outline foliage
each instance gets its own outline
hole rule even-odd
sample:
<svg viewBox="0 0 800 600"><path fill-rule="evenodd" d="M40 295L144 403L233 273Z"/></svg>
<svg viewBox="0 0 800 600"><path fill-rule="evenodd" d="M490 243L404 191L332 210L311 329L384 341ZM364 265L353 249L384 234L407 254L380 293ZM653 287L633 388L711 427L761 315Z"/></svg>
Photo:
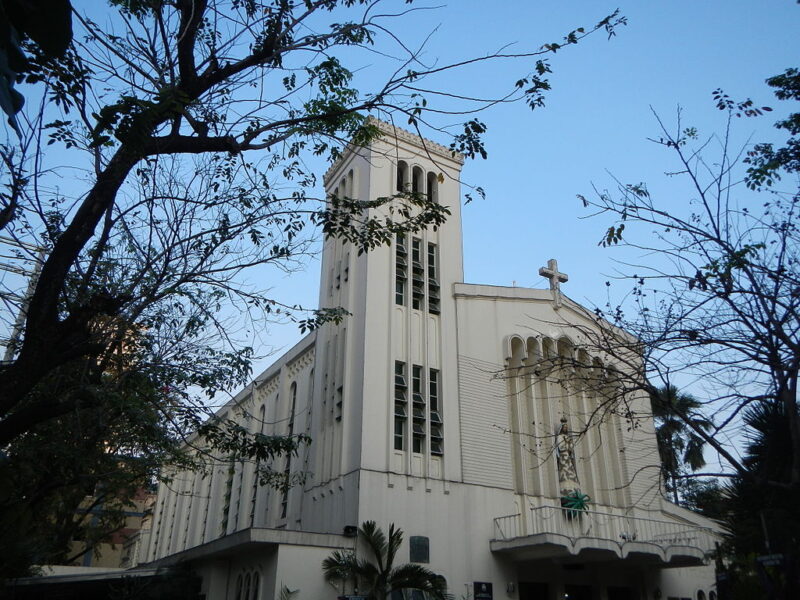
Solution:
<svg viewBox="0 0 800 600"><path fill-rule="evenodd" d="M103 30L89 15L75 14L81 31L65 59L36 54L26 81L41 86L46 97L41 113L29 115L30 126L23 144L2 151L10 176L3 200L6 233L45 248L41 274L27 306L24 329L13 362L2 366L0 385L0 444L5 444L51 414L30 402L30 393L50 371L78 356L99 356L108 345L108 333L118 341L135 330L167 372L163 378L174 394L196 385L211 395L247 380L251 350L237 338L228 318L294 318L308 329L345 316L339 309L309 312L244 282L243 272L259 265L290 272L306 259L318 227L326 235L353 243L361 253L391 240L395 233L438 225L447 217L447 209L416 193L401 193L391 199L314 198L315 176L305 169L304 157L311 153L335 159L344 140L366 146L381 130L367 115L403 116L413 128L427 127L428 116L460 110L430 105L415 87L427 77L459 65L404 72L391 67L385 86L363 93L353 87L353 72L334 55L336 50L371 53L377 37L391 24L391 11L378 14L366 0L320 0L316 2L205 0L173 3L114 2L119 9ZM463 134L453 135L451 148L468 156L482 155L481 127L470 119ZM614 13L590 29L571 32L563 45L572 45L595 31L612 31L625 20ZM76 169L77 190L56 191L59 181ZM100 330L93 324L111 319L126 325L112 332ZM542 57L555 51L545 46L514 58ZM417 58L400 43L401 63L411 65ZM45 152L49 145L63 146L67 154ZM535 93L522 90L508 100Z"/></svg>
<svg viewBox="0 0 800 600"><path fill-rule="evenodd" d="M800 370L800 251L797 124L800 112L777 121L778 132L791 135L784 146L760 143L737 150L733 145L735 118L759 117L770 110L749 100L736 102L718 89L713 98L727 118L724 133L703 140L696 129L679 125L670 132L659 118L661 136L654 140L672 154L678 164L669 174L685 182L690 202L658 203L645 184L618 184L618 196L601 190L593 201L581 196L583 203L616 218L600 243L606 246L626 246L653 257L650 266L635 266L631 299L637 313L631 318L625 307L609 305L596 313L633 333L645 360L626 384L659 396L651 380L668 385L678 377L696 381L706 398L682 405L675 400L668 406L689 433L712 448L728 466L717 475L734 479L722 494L722 519L729 525L732 569L748 576L759 574L763 592L770 597L788 598L797 596L796 516L790 512L796 507L800 488L800 420L797 395ZM800 100L800 70L792 69L767 81L780 100ZM760 553L784 552L783 563L765 570L755 560ZM747 457L741 459L732 444L744 433L751 436ZM701 414L716 415L713 427L697 420ZM772 547L765 545L765 532L776 540Z"/></svg>
<svg viewBox="0 0 800 600"><path fill-rule="evenodd" d="M0 198L0 228L41 268L31 294L18 309L25 315L23 331L13 344L13 360L0 365L0 446L12 461L28 460L41 438L36 434L87 413L115 437L105 394L108 386L131 398L161 429L138 445L131 439L132 455L177 461L173 448L161 455L159 449L184 441L197 448L183 457L212 463L231 454L260 462L262 482L282 485L268 461L309 441L301 435L288 439L254 435L227 418L213 418L213 403L250 379L253 339L274 319L295 320L304 332L347 316L339 307L310 311L268 289L270 280L301 267L314 248L318 234L350 243L359 254L386 243L397 234L441 225L449 211L420 193L402 192L387 198L315 197L316 178L306 163L316 155L335 161L346 142L365 147L382 132L370 115L403 122L418 132L448 132L430 119L455 114L467 119L462 131L449 135L451 149L468 157L486 156L481 137L486 128L472 114L494 103L440 90L423 92L420 84L440 73L482 60L537 60L533 73L501 99L542 105L549 55L598 31L610 34L625 20L615 12L591 27L570 32L563 41L517 54L489 55L428 68L391 30L393 22L416 9L381 10L369 0L179 0L172 2L112 0L104 12L96 7L74 13L75 36L65 56L52 56L33 44L24 80L42 99L27 111L20 137L0 147L6 171ZM383 83L359 91L353 74L362 57L389 56ZM104 435L100 430L79 469L91 471ZM137 412L122 420L135 433ZM55 447L43 446L39 458L48 460Z"/></svg>
<svg viewBox="0 0 800 600"><path fill-rule="evenodd" d="M578 489L573 491L561 497L561 506L566 509L566 516L569 518L579 517L581 512L587 510L591 499L589 495L581 493Z"/></svg>
<svg viewBox="0 0 800 600"><path fill-rule="evenodd" d="M766 199L745 187L736 175L740 155L730 148L732 122L742 103L722 103L727 113L727 128L723 135L701 141L696 131L678 124L677 133L671 133L662 125L662 136L655 141L674 154L692 197L689 214L657 203L644 184L619 184L619 199L601 191L593 202L582 197L585 203L618 218L615 230L627 223L624 236L611 245L625 245L636 250L657 253L660 262L629 276L634 284L631 297L636 314L630 319L623 306L609 306L596 312L635 334L645 361L631 385L651 392L651 398L659 392L650 381L663 381L668 385L679 373L701 379L710 397L686 407L673 402L671 408L689 431L718 452L740 475L750 471L726 446L724 433L741 425L740 414L752 404L780 402L788 409L796 405L800 347L800 270L800 240L796 215L800 198L797 187L761 189ZM800 427L789 415L793 441L791 477L782 484L800 484ZM722 415L712 428L697 420L697 412L712 411ZM631 231L632 225L645 226L655 236L641 242ZM705 156L712 143L718 144L720 155L712 159ZM752 167L742 178L748 182ZM745 157L753 162L758 152Z"/></svg>
<svg viewBox="0 0 800 600"><path fill-rule="evenodd" d="M85 377L75 375L80 371L76 365L65 365L47 380L47 394L76 394L80 396L76 410L39 424L9 448L0 465L0 545L9 551L0 573L0 579L20 575L28 565L70 563L86 552L96 552L99 544L125 523L125 516L138 492L152 488L160 465L164 463L184 464L188 461L176 437L168 434L159 405L161 394L148 376L138 372L126 373L123 385L112 374L98 374L88 386ZM80 540L79 548L72 545L73 540Z"/></svg>
<svg viewBox="0 0 800 600"><path fill-rule="evenodd" d="M797 517L797 508L800 503L800 488L793 486L781 489L754 483L752 477L736 476L725 489L725 513L722 521L729 534L725 546L729 577L733 580L733 588L758 582L762 583L762 592L749 597L795 598L800 590L800 578L797 571L797 545L800 540L800 526ZM745 462L751 472L768 481L789 481L791 476L791 436L783 405L778 403L761 403L749 408L744 415L748 439ZM785 564L763 566L756 558L767 555L782 555Z"/></svg>
<svg viewBox="0 0 800 600"><path fill-rule="evenodd" d="M334 583L343 583L352 582L356 588L367 595L368 600L388 600L393 592L404 590L420 590L428 598L443 600L451 597L447 592L446 582L443 577L418 564L405 564L394 567L396 555L403 541L403 532L393 524L389 525L388 536L372 521L365 521L359 529L358 539L367 553L367 557L360 557L353 551L335 551L323 561L322 566L325 580Z"/></svg>
<svg viewBox="0 0 800 600"><path fill-rule="evenodd" d="M675 502L679 503L679 491L681 478L687 470L694 472L706 465L703 455L704 440L692 431L698 428L708 432L714 424L697 412L701 405L692 395L680 392L676 386L668 385L651 391L650 399L656 426L656 437L661 465L661 472L666 492L671 493ZM688 426L680 415L684 415L692 420L692 427Z"/></svg>
<svg viewBox="0 0 800 600"><path fill-rule="evenodd" d="M7 114L9 123L18 134L20 129L15 116L24 104L24 98L14 87L18 75L27 71L30 65L22 47L23 43L36 46L37 51L52 57L62 56L66 51L72 37L71 0L3 0L0 4L0 108ZM3 222L4 215L0 214L0 222Z"/></svg>
<svg viewBox="0 0 800 600"><path fill-rule="evenodd" d="M781 174L800 173L800 112L791 114L785 119L780 120L774 125L777 129L787 131L791 136L787 141L785 146L776 149L772 143L764 143L756 144L753 149L748 152L745 162L751 165L747 171L746 184L752 189L768 188L781 179ZM775 96L781 100L800 100L800 71L796 68L789 68L782 74L767 79L767 84L775 89Z"/></svg>
<svg viewBox="0 0 800 600"><path fill-rule="evenodd" d="M706 517L716 521L721 521L725 518L728 508L726 492L717 478L686 478L681 485L680 492L683 506L701 514Z"/></svg>

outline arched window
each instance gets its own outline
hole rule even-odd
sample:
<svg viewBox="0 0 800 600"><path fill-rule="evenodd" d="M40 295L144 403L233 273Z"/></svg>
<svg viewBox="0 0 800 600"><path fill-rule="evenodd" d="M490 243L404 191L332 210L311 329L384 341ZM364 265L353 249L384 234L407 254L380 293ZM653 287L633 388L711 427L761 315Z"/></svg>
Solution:
<svg viewBox="0 0 800 600"><path fill-rule="evenodd" d="M351 198L354 197L354 173L353 169L350 169L347 176L347 196Z"/></svg>
<svg viewBox="0 0 800 600"><path fill-rule="evenodd" d="M706 600L706 595L704 591L702 590L698 590L696 594L696 599L699 600Z"/></svg>
<svg viewBox="0 0 800 600"><path fill-rule="evenodd" d="M284 473L285 478L281 501L281 510L280 517L284 519L287 515L289 482L291 474L291 453L286 458ZM297 383L293 381L290 387L291 401L291 406L289 415L287 436L291 437L294 432L294 424L297 395Z"/></svg>
<svg viewBox="0 0 800 600"><path fill-rule="evenodd" d="M289 416L288 433L291 437L292 433L293 435L296 404L297 394L297 382L292 382L290 387L291 405Z"/></svg>
<svg viewBox="0 0 800 600"><path fill-rule="evenodd" d="M708 596L709 598L709 600L717 600L717 596L716 592L712 590L713 591L710 591Z"/></svg>
<svg viewBox="0 0 800 600"><path fill-rule="evenodd" d="M237 578L236 585L235 596L233 597L237 600L241 600L242 598L243 579L241 574L239 574Z"/></svg>
<svg viewBox="0 0 800 600"><path fill-rule="evenodd" d="M432 172L428 172L427 175L426 188L426 192L428 199L432 202L438 202L438 180L437 175Z"/></svg>
<svg viewBox="0 0 800 600"><path fill-rule="evenodd" d="M253 574L252 587L252 591L251 600L258 600L260 583L260 576L257 572Z"/></svg>
<svg viewBox="0 0 800 600"><path fill-rule="evenodd" d="M240 600L249 600L250 596L251 580L251 576L249 572L245 576L244 580L243 593Z"/></svg>
<svg viewBox="0 0 800 600"><path fill-rule="evenodd" d="M418 167L414 167L412 174L412 193L423 193L423 173L422 169Z"/></svg>
<svg viewBox="0 0 800 600"><path fill-rule="evenodd" d="M405 191L406 187L407 179L407 173L408 169L407 165L404 161L400 161L397 163L396 180L396 191L401 192Z"/></svg>

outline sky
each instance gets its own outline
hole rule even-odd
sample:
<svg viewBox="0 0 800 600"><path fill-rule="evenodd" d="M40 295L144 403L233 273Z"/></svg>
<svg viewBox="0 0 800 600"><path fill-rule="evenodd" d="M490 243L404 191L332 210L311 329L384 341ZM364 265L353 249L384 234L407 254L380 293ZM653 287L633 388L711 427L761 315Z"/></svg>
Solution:
<svg viewBox="0 0 800 600"><path fill-rule="evenodd" d="M797 64L800 56L800 5L792 0L692 0L608 2L584 1L459 0L413 16L411 25L400 28L411 48L428 37L421 58L432 65L500 50L525 51L562 38L564 34L579 27L589 27L618 8L628 22L611 40L601 33L550 56L552 90L546 95L546 106L532 111L521 104L495 106L479 116L489 126L485 140L489 158L467 161L462 173L464 183L484 187L487 197L462 207L465 282L547 289L548 283L537 271L552 257L570 278L561 288L567 296L589 307L616 304L631 286L614 278L621 271L631 272L618 262L651 263L658 257L633 255L622 248L599 248L598 241L612 222L607 216L592 217L576 196L615 188L615 181L646 184L657 204L684 212L693 196L682 179L665 175L679 170L669 151L647 139L660 136L656 115L674 132L680 110L682 127L695 126L703 139L723 130L726 115L716 108L711 93L720 87L734 99L752 98L758 106L772 106L776 112L734 123L733 145L772 139L774 122L793 107L779 102L763 81ZM486 64L442 81L444 85L486 96L513 83L531 63ZM304 273L294 274L276 285L276 289L311 306L316 302L320 264L311 262ZM293 325L274 326L265 338L275 349L288 347L300 337ZM685 379L678 384L703 399L702 384ZM708 470L726 469L724 462L707 450ZM377 63L364 63L357 75L367 82ZM626 233L646 239L652 232L629 228ZM742 449L741 438L730 438L730 447ZM256 365L264 368L272 361L268 356ZM445 144L449 141L432 133L431 138Z"/></svg>
<svg viewBox="0 0 800 600"><path fill-rule="evenodd" d="M601 33L550 57L552 90L547 94L545 107L532 111L521 104L495 106L479 116L489 126L485 140L489 157L466 162L463 182L485 188L487 200L477 200L462 208L466 282L544 288L549 284L537 272L551 258L557 258L560 270L570 276L562 291L587 307L605 304L609 291L605 284L617 271L618 250L601 248L596 244L611 221L604 217L590 218L575 195L591 195L593 187L612 190L615 178L626 183L645 182L658 201L681 209L691 197L664 172L675 170L669 153L646 139L659 134L654 112L671 128L680 105L684 124L695 126L704 137L724 126L723 114L714 107L712 92L719 87L735 98L753 97L757 104L776 107L776 113L736 123L738 140L767 138L781 107L763 80L797 64L800 48L800 6L791 0L735 1L564 1L460 0L408 17L397 30L411 46L429 35L422 59L439 63L495 51L511 43L510 51L528 50L558 40L571 29L591 26L618 7L629 23L610 39ZM530 63L495 64L478 67L442 83L486 94L511 85ZM316 302L319 263L311 262L305 271L275 282L276 292L312 305ZM275 348L285 348L301 337L293 325L272 327L268 339ZM364 62L356 77L367 83L378 62ZM610 294L623 293L624 289L615 283ZM433 141L448 142L431 134Z"/></svg>
<svg viewBox="0 0 800 600"><path fill-rule="evenodd" d="M588 28L617 8L628 21L610 40L602 32L550 56L552 90L546 94L546 106L532 111L521 103L498 105L478 115L489 127L485 140L489 158L467 161L462 174L465 184L483 186L488 196L462 208L465 282L547 288L547 282L537 272L552 257L570 278L562 290L573 299L590 307L605 304L609 291L605 284L618 268L619 249L603 249L596 244L611 221L604 217L590 218L575 195L613 187L614 178L626 183L646 182L657 201L681 211L691 198L677 182L663 173L676 170L669 153L646 139L659 134L654 111L671 127L681 106L684 124L696 126L703 137L724 126L723 114L714 107L712 91L721 87L734 98L752 97L758 105L780 106L763 80L797 64L800 48L800 5L793 0L628 0L495 0L415 1L412 7L425 8L388 21L393 32L411 48L421 48L421 60L430 66L496 52L526 52L557 40L578 27ZM434 84L483 96L500 95L532 67L532 60L485 63L441 77ZM269 273L266 283L280 301L314 307L318 301L319 261L311 259L302 273ZM255 374L267 366L275 355L301 339L296 324L273 324L254 339L256 354L262 357L255 365ZM356 74L356 84L365 91L375 84L393 61L379 54L347 56L340 56ZM780 110L765 117L737 122L737 140L768 138ZM76 8L88 8L99 22L108 15L106 4L92 0L75 0ZM385 5L404 12L409 7L398 0ZM440 117L437 124L455 124L463 119ZM626 288L614 284L609 293L622 295ZM319 161L315 169L321 177L328 165ZM431 132L432 140L447 144L447 138ZM334 22L342 16L335 12L326 18ZM376 50L387 49L380 37Z"/></svg>

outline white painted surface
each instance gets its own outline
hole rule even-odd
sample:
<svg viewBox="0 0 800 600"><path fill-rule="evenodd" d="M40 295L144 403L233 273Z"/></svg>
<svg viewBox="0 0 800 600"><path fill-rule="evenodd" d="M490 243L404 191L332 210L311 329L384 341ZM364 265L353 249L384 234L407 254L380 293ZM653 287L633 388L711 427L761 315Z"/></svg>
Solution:
<svg viewBox="0 0 800 600"><path fill-rule="evenodd" d="M282 492L261 487L256 492L254 526L341 535L343 528L372 518L385 528L393 522L407 534L397 561L409 560L408 537L422 534L430 539L431 568L445 576L456 596L465 592L464 582L493 582L495 598L516 598L517 592L506 592L509 582L548 581L551 599L569 582L592 584L603 598L607 585L627 585L648 599L657 585L664 595L692 596L688 588L710 590L714 574L706 568L659 570L631 560L613 560L600 567L587 563L582 570L567 569L564 558L531 559L542 548L530 547L522 554L491 553L489 544L497 535L494 518L518 514L523 531L532 507L559 504L553 437L562 415L578 425L598 402L576 382L548 382L535 374L535 354L581 344L583 332L597 331L592 315L564 296L557 310L550 291L463 284L460 218L459 163L444 149L428 142L426 153L416 135L400 132L368 149L348 154L326 174L327 188L372 199L393 194L396 160L445 176L438 199L451 208L451 218L438 230L416 234L425 250L429 242L437 245L441 314L395 305L395 245L360 255L337 240L324 243L319 304L346 307L353 315L340 325L327 325L301 341L221 410L250 427L263 404L266 417L264 434L286 434L294 382L297 387L293 431L309 433L314 442L292 459L292 471L306 471L307 481L289 491L287 517L280 517ZM618 417L599 422L575 448L581 485L590 489L594 509L622 518L632 516L708 526L708 521L671 506L658 494L658 455L646 398L630 399L640 426L629 430ZM229 457L220 457L212 478L181 477L182 486L161 486L149 556L153 560L249 527L254 464L238 462L230 472ZM273 598L283 584L300 591L303 598L334 598L336 592L322 581L320 564L331 548L283 544L275 551L234 552L225 567L216 561L197 561L210 599L230 594L232 573L247 569L261 569L263 598ZM444 456L431 455L428 421L423 453L412 452L411 366L439 369ZM408 413L405 450L394 449L394 361L407 363ZM516 360L528 366L514 378L500 372ZM286 461L280 457L272 466L281 471ZM195 494L189 511L185 494Z"/></svg>

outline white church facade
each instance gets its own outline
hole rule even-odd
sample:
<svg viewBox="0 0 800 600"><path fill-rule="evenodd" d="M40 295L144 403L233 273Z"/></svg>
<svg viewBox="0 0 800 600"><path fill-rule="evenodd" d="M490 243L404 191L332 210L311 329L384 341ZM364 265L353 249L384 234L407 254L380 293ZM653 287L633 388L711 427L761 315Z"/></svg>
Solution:
<svg viewBox="0 0 800 600"><path fill-rule="evenodd" d="M367 148L349 148L325 175L326 192L365 200L391 196L397 189L413 189L450 208L451 215L441 227L394 238L393 243L362 254L338 239L324 242L319 305L345 308L351 315L339 324L327 324L303 338L220 411L254 432L279 435L305 433L314 441L292 458L279 457L272 468L306 478L286 491L257 485L254 463L221 456L210 475L181 471L159 489L150 537L140 561L157 565L188 563L203 579L203 592L208 599L273 600L285 586L300 600L334 598L353 589L335 589L323 581L321 562L335 549L355 549L354 527L372 519L385 529L392 522L406 533L397 562L419 562L445 577L454 598L536 600L653 600L714 598L714 572L708 561L715 540L712 522L670 503L659 493L658 454L647 397L627 398L627 409L639 417L635 428L611 410L596 419L601 404L614 398L611 384L605 394L575 378L552 377L542 365L553 356L580 357L603 373L615 369L583 348L575 332L600 327L588 311L560 293L563 277L554 261L541 271L552 282L549 290L466 284L463 278L459 177L462 161L447 148L381 122L385 136Z"/></svg>

